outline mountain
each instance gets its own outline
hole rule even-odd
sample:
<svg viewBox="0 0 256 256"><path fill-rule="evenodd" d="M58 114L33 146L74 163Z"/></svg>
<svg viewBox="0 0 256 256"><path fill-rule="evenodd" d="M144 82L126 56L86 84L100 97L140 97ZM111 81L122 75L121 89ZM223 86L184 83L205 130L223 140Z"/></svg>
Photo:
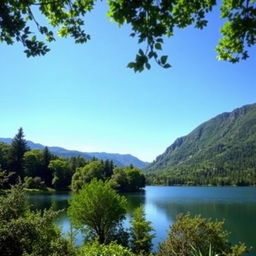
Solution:
<svg viewBox="0 0 256 256"><path fill-rule="evenodd" d="M164 153L158 156L154 162L144 169L149 173L157 173L162 183L165 178L165 183L178 184L182 183L191 184L238 184L251 183L252 181L256 183L256 103L238 108L231 112L221 114L200 125L186 136L178 138L173 144L168 147Z"/></svg>
<svg viewBox="0 0 256 256"><path fill-rule="evenodd" d="M60 147L48 147L51 153L52 153L58 156L67 157L81 156L87 159L90 159L94 157L104 160L110 159L108 160L113 160L114 164L118 166L127 166L132 164L134 166L140 168L145 168L149 163L141 161L140 159L129 154L106 153L104 152L82 152L74 150L68 150L64 148ZM27 143L29 147L29 148L42 150L45 146L41 144L32 142L28 140ZM6 143L7 144L11 144L12 140L11 138L0 138L0 142Z"/></svg>

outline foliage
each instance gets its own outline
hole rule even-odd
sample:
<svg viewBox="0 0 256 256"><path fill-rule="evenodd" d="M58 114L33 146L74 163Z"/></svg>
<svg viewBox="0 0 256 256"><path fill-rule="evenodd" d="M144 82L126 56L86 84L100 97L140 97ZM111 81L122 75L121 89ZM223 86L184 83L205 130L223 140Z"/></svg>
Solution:
<svg viewBox="0 0 256 256"><path fill-rule="evenodd" d="M189 256L193 255L194 251L192 248L196 249L199 252L203 255L207 255L209 252L209 248L211 245L211 250L219 255L237 255L235 256L243 255L247 252L247 248L242 244L234 246L231 246L228 240L228 233L223 228L223 222L214 222L209 219L205 219L198 216L192 217L188 214L184 215L179 215L175 223L171 227L167 240L160 244L159 252L156 254L159 256L172 255Z"/></svg>
<svg viewBox="0 0 256 256"><path fill-rule="evenodd" d="M162 49L164 38L173 36L175 28L183 29L189 26L194 26L195 28L202 29L207 26L208 21L206 16L217 4L216 0L199 0L190 2L188 7L187 2L182 0L175 1L171 0L161 0L157 1L153 0L132 1L122 0L107 0L109 6L108 15L111 19L119 25L129 24L132 30L131 37L138 37L138 43L146 46L145 50L139 49L138 53L134 61L129 63L128 67L140 72L145 68L150 69L150 62L153 58L161 67L168 68L171 66L167 61L167 55L159 56L159 53ZM49 50L47 43L55 40L55 30L62 37L72 36L76 43L85 43L91 38L85 31L83 27L84 23L83 17L92 10L96 1L92 0L68 0L62 1L51 0L47 1L43 0L17 1L6 0L1 4L0 11L0 41L12 44L16 41L23 44L27 56L45 55ZM219 6L224 24L221 30L222 36L217 48L220 60L227 60L233 63L249 57L248 49L256 44L256 32L255 28L256 16L256 10L255 1L244 0L238 1L223 0ZM49 24L45 25L40 24L41 15L47 20ZM38 33L34 32L38 29Z"/></svg>
<svg viewBox="0 0 256 256"><path fill-rule="evenodd" d="M68 161L64 159L54 159L56 160L51 160L49 164L49 169L52 171L53 175L52 185L53 185L55 189L59 190L63 190L67 189L70 184L71 176L71 170L70 172Z"/></svg>
<svg viewBox="0 0 256 256"><path fill-rule="evenodd" d="M44 180L47 186L51 186L52 182L53 176L52 172L49 167L50 161L53 160L54 156L49 152L48 147L45 147L42 153L41 173L40 177Z"/></svg>
<svg viewBox="0 0 256 256"><path fill-rule="evenodd" d="M77 193L73 197L70 202L70 205L68 209L68 214L71 218L72 223L78 228L88 228L91 235L98 238L100 243L106 243L110 241L112 236L116 233L116 229L121 222L124 218L126 211L126 202L125 198L119 195L111 188L109 184L102 181L98 181L95 179L90 183L86 185Z"/></svg>
<svg viewBox="0 0 256 256"><path fill-rule="evenodd" d="M150 222L146 220L144 211L143 207L139 207L134 211L134 215L131 224L131 237L132 235L131 243L131 247L134 253L144 255L146 255L150 253L152 248L152 240L154 236L152 233L153 229Z"/></svg>
<svg viewBox="0 0 256 256"><path fill-rule="evenodd" d="M14 178L17 179L17 177L19 177L23 178L24 176L24 155L25 153L28 149L26 141L24 138L25 137L22 128L19 128L18 133L17 133L12 141L12 142L9 153L9 158L8 156L9 161L8 166L9 164L9 169L14 172L15 172L15 174Z"/></svg>
<svg viewBox="0 0 256 256"><path fill-rule="evenodd" d="M118 167L113 170L113 174L110 180L110 183L112 187L120 192L135 192L140 190L145 187L145 175L137 168L131 167L127 167L121 168L123 167Z"/></svg>
<svg viewBox="0 0 256 256"><path fill-rule="evenodd" d="M224 113L200 125L188 135L178 139L170 146L166 150L162 155L158 156L154 162L145 171L149 172L147 179L148 183L154 184L179 185L256 185L256 119L256 104L251 104L235 110L230 113Z"/></svg>
<svg viewBox="0 0 256 256"><path fill-rule="evenodd" d="M66 240L61 235L58 229L52 224L56 214L50 210L42 212L33 212L29 211L25 201L23 187L19 184L12 188L9 195L0 197L0 255L7 256L49 256L54 256L58 255L63 256L72 255L72 250Z"/></svg>
<svg viewBox="0 0 256 256"><path fill-rule="evenodd" d="M103 179L104 177L104 164L99 161L92 161L84 166L84 167L77 168L76 172L75 173L72 177L72 184L71 186L73 191L77 191L76 192L82 188L85 183L89 183L92 179Z"/></svg>
<svg viewBox="0 0 256 256"><path fill-rule="evenodd" d="M8 175L7 171L5 171L0 168L0 189L4 189L9 188L9 181L10 177L14 174L13 173L9 173Z"/></svg>
<svg viewBox="0 0 256 256"><path fill-rule="evenodd" d="M124 247L113 242L112 242L108 245L104 245L97 242L95 242L91 244L87 244L80 248L79 248L77 256L113 256L111 255L120 256L135 256L130 250Z"/></svg>
<svg viewBox="0 0 256 256"><path fill-rule="evenodd" d="M44 181L42 181L41 177L37 177L31 178L33 177L27 177L27 175L24 179L24 184L23 182L24 188L33 189L45 189L45 185Z"/></svg>
<svg viewBox="0 0 256 256"><path fill-rule="evenodd" d="M42 164L42 151L40 150L33 149L26 152L25 151L24 158L24 170L25 176L35 177L40 175L41 174Z"/></svg>
<svg viewBox="0 0 256 256"><path fill-rule="evenodd" d="M50 153L48 148L46 146L43 150L33 149L29 150L26 146L27 142L24 138L23 130L20 129L11 146L0 142L0 187L5 189L10 187L10 185L16 183L18 176L21 176L26 188L32 188L43 189L46 187L52 187L56 190L69 190L71 187L73 191L78 191L86 183L90 182L93 178L105 180L110 180L113 174L114 165L112 160L98 160L94 158L87 160L82 157L61 158ZM127 175L127 185L129 182L129 191L136 191L145 186L145 177L138 169L134 169L131 167L126 169L129 174L129 178ZM9 179L4 181L3 174ZM20 139L16 138L18 135Z"/></svg>
<svg viewBox="0 0 256 256"><path fill-rule="evenodd" d="M0 168L4 170L7 170L8 168L8 160L10 148L10 145L5 144L0 142Z"/></svg>

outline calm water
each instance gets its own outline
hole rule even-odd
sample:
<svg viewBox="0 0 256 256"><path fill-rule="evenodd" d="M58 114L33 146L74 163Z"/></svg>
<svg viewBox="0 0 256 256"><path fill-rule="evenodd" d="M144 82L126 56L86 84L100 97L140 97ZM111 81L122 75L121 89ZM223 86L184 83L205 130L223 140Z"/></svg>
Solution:
<svg viewBox="0 0 256 256"><path fill-rule="evenodd" d="M124 224L129 227L129 220L134 209L142 204L144 205L147 219L152 222L156 235L154 241L154 250L157 250L159 242L163 241L167 236L169 227L175 220L177 214L189 212L192 214L199 214L204 217L210 217L215 220L225 220L225 228L231 233L230 238L232 242L244 241L249 246L256 248L256 187L175 187L153 186L147 186L144 193L138 193L126 195L128 202L128 210L127 219ZM61 209L66 209L71 195L69 194L34 194L29 196L29 200L32 204L33 208L40 209L52 207L56 210ZM64 211L59 217L56 223L61 226L63 232L69 232L69 221ZM79 234L77 243L81 245L83 238Z"/></svg>

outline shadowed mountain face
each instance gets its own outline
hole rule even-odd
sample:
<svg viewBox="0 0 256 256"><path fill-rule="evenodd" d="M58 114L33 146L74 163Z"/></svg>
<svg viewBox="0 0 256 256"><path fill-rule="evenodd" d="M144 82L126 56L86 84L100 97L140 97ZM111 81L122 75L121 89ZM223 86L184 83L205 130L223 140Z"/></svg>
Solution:
<svg viewBox="0 0 256 256"><path fill-rule="evenodd" d="M95 157L99 159L105 160L110 159L108 160L113 160L114 164L118 166L127 166L132 164L134 166L140 168L145 168L149 163L141 161L141 160L129 154L106 153L104 152L82 152L74 150L68 150L64 148L58 147L48 147L51 153L52 153L58 156L67 157L71 157L80 156L85 158L88 159ZM32 142L33 141L27 141L29 148L42 150L45 146L41 144ZM0 138L0 142L6 143L7 144L11 144L12 140L11 138Z"/></svg>
<svg viewBox="0 0 256 256"><path fill-rule="evenodd" d="M217 170L221 173L222 171L231 173L233 170L240 171L249 170L254 170L256 177L256 104L250 104L237 109L229 113L223 113L200 125L189 134L186 136L179 138L170 146L166 150L163 154L159 155L153 163L146 167L145 171L150 173L159 172L172 173L176 172L193 173L197 172L199 173L205 170Z"/></svg>

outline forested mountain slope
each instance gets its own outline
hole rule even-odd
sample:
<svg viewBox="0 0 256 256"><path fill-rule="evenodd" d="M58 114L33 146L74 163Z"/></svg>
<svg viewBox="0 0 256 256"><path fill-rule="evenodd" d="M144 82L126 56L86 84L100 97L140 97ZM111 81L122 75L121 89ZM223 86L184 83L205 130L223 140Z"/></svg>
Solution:
<svg viewBox="0 0 256 256"><path fill-rule="evenodd" d="M163 154L157 157L155 161L145 169L149 174L149 182L153 183L176 184L189 184L236 185L247 185L256 184L256 104L250 104L237 109L229 113L223 113L200 125L186 136L178 138L171 146L169 146Z"/></svg>

